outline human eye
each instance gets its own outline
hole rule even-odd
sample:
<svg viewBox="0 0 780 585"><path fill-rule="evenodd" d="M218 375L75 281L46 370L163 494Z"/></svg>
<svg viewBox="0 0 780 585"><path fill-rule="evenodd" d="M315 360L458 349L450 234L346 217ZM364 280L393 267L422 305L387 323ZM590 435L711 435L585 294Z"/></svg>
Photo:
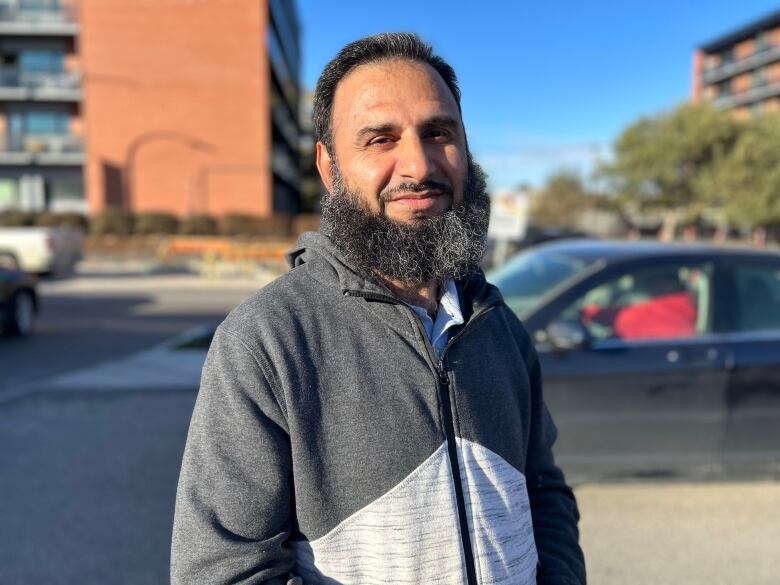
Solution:
<svg viewBox="0 0 780 585"><path fill-rule="evenodd" d="M368 142L369 146L381 147L385 147L390 145L394 142L394 138L391 135L383 134L372 137Z"/></svg>
<svg viewBox="0 0 780 585"><path fill-rule="evenodd" d="M450 140L452 136L452 132L448 129L444 128L431 128L426 133L426 138L435 142L446 142Z"/></svg>

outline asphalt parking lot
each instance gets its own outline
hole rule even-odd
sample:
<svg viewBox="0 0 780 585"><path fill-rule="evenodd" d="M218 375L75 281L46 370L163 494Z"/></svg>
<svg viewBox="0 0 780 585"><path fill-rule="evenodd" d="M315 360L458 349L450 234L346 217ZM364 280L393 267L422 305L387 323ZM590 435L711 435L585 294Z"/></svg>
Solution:
<svg viewBox="0 0 780 585"><path fill-rule="evenodd" d="M83 356L76 371L62 372L62 361L54 360L23 380L25 371L18 366L19 393L0 395L0 558L0 584L162 584L168 582L168 553L175 486L203 352L171 352L159 341L199 323L214 321L252 291L252 283L202 281L192 276L172 277L125 273L117 277L93 274L43 287L52 303L33 344L4 347L16 357L3 364L36 363L35 354L58 344L71 323L78 329L65 350ZM780 580L780 482L725 483L630 482L580 485L576 490L582 515L581 533L591 585L776 585ZM105 340L124 335L129 343L116 345L104 354L84 352L101 345L89 332ZM110 312L114 301L133 297L120 316Z"/></svg>
<svg viewBox="0 0 780 585"><path fill-rule="evenodd" d="M780 582L780 483L715 483L687 484L665 483L585 485L576 490L581 510L581 538L587 561L589 582L595 585L775 585Z"/></svg>

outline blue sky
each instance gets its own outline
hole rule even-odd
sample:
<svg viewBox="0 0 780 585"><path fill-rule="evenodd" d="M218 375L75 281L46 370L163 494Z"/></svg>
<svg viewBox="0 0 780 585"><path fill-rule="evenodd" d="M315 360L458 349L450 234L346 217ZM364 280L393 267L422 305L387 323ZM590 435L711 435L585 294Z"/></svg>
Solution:
<svg viewBox="0 0 780 585"><path fill-rule="evenodd" d="M622 129L640 116L668 109L689 98L694 47L780 8L780 1L760 0L658 0L530 1L392 0L386 2L297 0L303 31L303 84L312 89L324 65L346 42L381 31L414 31L433 44L435 50L455 67L463 93L463 111L472 152L488 172L492 188L509 188L524 182L538 184L553 170L563 167L588 171L596 156L608 156L610 145Z"/></svg>

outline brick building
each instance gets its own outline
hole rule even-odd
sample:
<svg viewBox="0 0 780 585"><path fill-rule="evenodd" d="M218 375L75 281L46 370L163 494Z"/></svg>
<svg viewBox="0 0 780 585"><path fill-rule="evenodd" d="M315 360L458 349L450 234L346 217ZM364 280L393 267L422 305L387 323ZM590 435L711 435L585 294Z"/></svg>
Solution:
<svg viewBox="0 0 780 585"><path fill-rule="evenodd" d="M109 206L136 211L164 211L181 216L199 214L297 212L299 205L299 25L293 0L0 0L0 50L3 56L3 83L0 89L0 134L6 137L0 153L0 207L98 212Z"/></svg>
<svg viewBox="0 0 780 585"><path fill-rule="evenodd" d="M719 37L699 47L694 54L693 101L707 100L722 108L733 110L740 117L748 116L755 111L780 112L780 10L765 17Z"/></svg>

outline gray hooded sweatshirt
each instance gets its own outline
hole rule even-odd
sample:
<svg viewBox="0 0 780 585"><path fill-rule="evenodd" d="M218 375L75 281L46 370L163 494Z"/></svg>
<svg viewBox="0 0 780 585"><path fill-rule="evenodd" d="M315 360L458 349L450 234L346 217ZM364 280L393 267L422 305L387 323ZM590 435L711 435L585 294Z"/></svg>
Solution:
<svg viewBox="0 0 780 585"><path fill-rule="evenodd" d="M576 502L551 454L556 431L542 398L540 365L525 329L504 303L499 292L478 273L457 283L465 323L451 330L448 344L437 360L417 314L379 283L354 271L326 235L307 232L290 258L294 268L236 308L218 328L208 355L186 445L177 496L170 575L174 584L257 583L323 585L438 584L499 585L584 585L584 560L578 541Z"/></svg>

